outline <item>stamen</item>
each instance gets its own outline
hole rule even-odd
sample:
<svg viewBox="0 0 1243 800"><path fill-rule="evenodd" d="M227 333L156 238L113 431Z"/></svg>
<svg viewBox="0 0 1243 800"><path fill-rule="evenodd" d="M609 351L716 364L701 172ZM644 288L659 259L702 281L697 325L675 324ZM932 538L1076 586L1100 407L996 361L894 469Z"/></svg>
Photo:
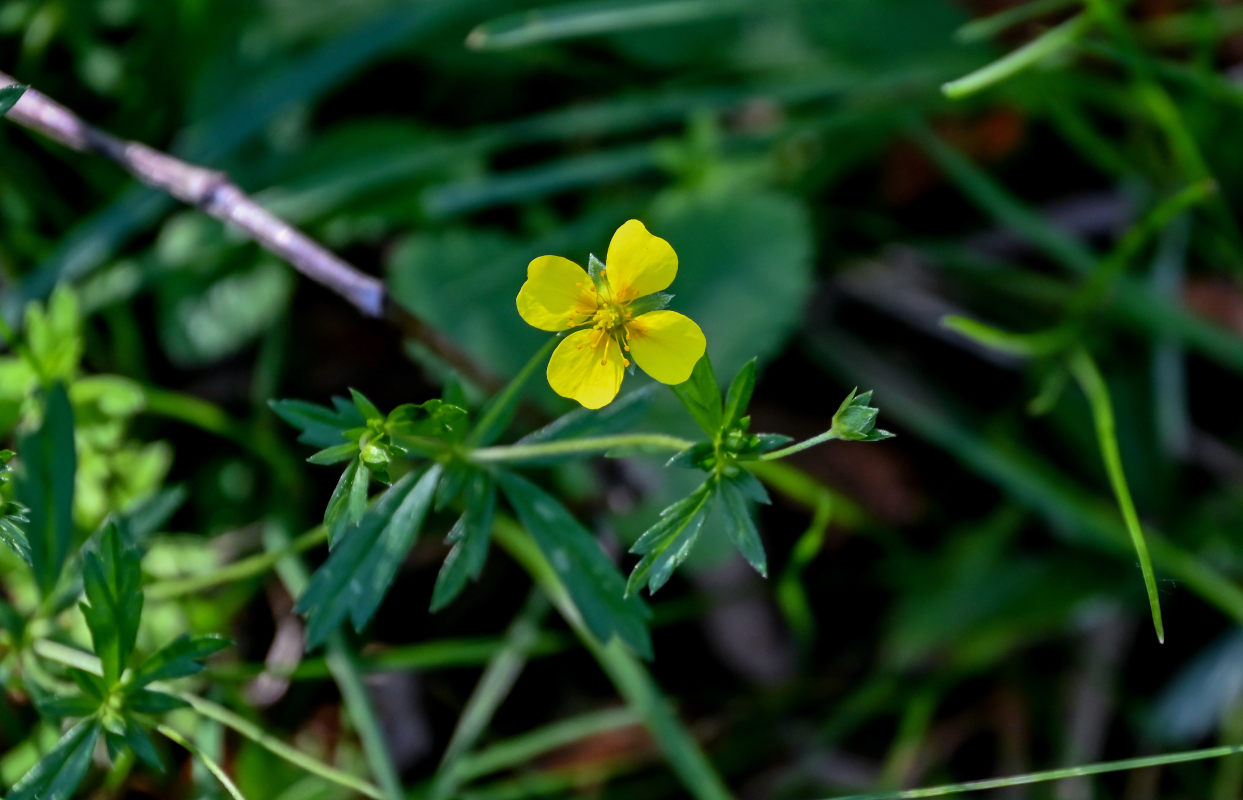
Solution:
<svg viewBox="0 0 1243 800"><path fill-rule="evenodd" d="M602 359L600 363L601 366L606 366L607 364L607 359Z"/></svg>
<svg viewBox="0 0 1243 800"><path fill-rule="evenodd" d="M623 363L624 367L629 367L631 363L628 359L623 358Z"/></svg>

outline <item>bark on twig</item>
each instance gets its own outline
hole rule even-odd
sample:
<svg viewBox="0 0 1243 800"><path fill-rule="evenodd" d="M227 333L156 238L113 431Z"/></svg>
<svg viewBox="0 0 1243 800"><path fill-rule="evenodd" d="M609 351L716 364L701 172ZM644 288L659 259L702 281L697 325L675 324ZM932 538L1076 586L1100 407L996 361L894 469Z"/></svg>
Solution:
<svg viewBox="0 0 1243 800"><path fill-rule="evenodd" d="M450 341L420 319L393 302L382 281L355 268L294 227L267 211L233 183L227 174L191 164L138 142L126 141L87 124L73 112L31 87L4 117L76 151L102 155L121 166L141 182L162 191L230 225L307 276L347 300L366 317L389 320L405 334L422 342L429 351L484 388L495 390L499 382ZM0 87L20 83L11 76L0 71Z"/></svg>

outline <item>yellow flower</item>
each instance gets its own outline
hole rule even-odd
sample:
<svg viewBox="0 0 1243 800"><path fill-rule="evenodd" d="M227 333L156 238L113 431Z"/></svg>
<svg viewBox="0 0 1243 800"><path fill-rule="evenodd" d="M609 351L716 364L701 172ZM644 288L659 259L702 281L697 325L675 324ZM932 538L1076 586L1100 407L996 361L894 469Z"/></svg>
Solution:
<svg viewBox="0 0 1243 800"><path fill-rule="evenodd" d="M671 284L677 272L677 256L668 242L649 233L639 220L629 220L615 232L596 281L576 263L558 256L540 256L529 263L528 276L517 297L517 311L527 323L542 330L559 332L576 328L555 350L546 369L549 383L559 395L576 400L586 408L598 410L616 397L631 355L637 365L656 380L672 386L686 381L707 347L703 332L693 320L673 311L644 309L662 305L668 297L652 298Z"/></svg>

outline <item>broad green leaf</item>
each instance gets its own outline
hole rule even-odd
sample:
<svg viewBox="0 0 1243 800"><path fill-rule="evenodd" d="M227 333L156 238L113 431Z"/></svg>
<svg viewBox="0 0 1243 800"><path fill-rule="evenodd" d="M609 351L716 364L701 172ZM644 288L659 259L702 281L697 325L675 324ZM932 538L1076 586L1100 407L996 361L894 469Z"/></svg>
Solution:
<svg viewBox="0 0 1243 800"><path fill-rule="evenodd" d="M706 353L695 366L690 377L686 382L671 388L703 431L711 438L716 438L722 426L723 416L721 395L709 357Z"/></svg>
<svg viewBox="0 0 1243 800"><path fill-rule="evenodd" d="M650 658L651 646L646 621L649 611L637 597L625 597L625 581L588 530L554 498L525 479L508 472L499 472L498 478L501 488L522 524L529 532L565 586L589 629L604 643L616 635L637 653Z"/></svg>
<svg viewBox="0 0 1243 800"><path fill-rule="evenodd" d="M432 596L430 610L436 613L454 600L464 587L468 579L477 579L484 565L490 540L495 503L495 486L489 475L475 470L471 475L466 490L466 507L464 513L448 534L448 540L452 546L437 577Z"/></svg>
<svg viewBox="0 0 1243 800"><path fill-rule="evenodd" d="M230 642L228 638L216 635L191 636L184 634L157 651L136 667L127 681L127 689L133 691L155 681L169 680L196 674L204 668L203 660L228 646Z"/></svg>
<svg viewBox="0 0 1243 800"><path fill-rule="evenodd" d="M16 103L29 87L25 85L10 85L0 89L0 117L4 116Z"/></svg>
<svg viewBox="0 0 1243 800"><path fill-rule="evenodd" d="M735 477L720 480L718 492L725 521L726 532L745 558L762 576L767 577L767 561L763 544L747 504L747 491L742 486L742 481Z"/></svg>
<svg viewBox="0 0 1243 800"><path fill-rule="evenodd" d="M93 718L81 722L66 732L54 748L49 752L14 785L6 800L69 800L88 772L93 751L101 731L101 723Z"/></svg>
<svg viewBox="0 0 1243 800"><path fill-rule="evenodd" d="M336 545L326 561L314 575L298 603L298 610L308 617L306 637L308 647L317 647L348 616L356 629L361 630L373 615L416 537L431 503L441 472L441 465L434 465L422 473L408 473L385 492L365 515L357 527L347 532Z"/></svg>
<svg viewBox="0 0 1243 800"><path fill-rule="evenodd" d="M745 414L751 399L756 379L756 359L752 358L740 369L731 383L726 395L723 427L728 428L736 426Z"/></svg>
<svg viewBox="0 0 1243 800"><path fill-rule="evenodd" d="M18 449L22 454L24 468L17 482L17 497L29 512L28 540L30 559L38 587L45 596L52 592L73 544L75 531L72 517L74 485L77 461L74 440L74 417L64 386L56 384L46 391L46 409L42 425L38 430L19 438Z"/></svg>
<svg viewBox="0 0 1243 800"><path fill-rule="evenodd" d="M333 398L333 409L300 400L270 400L269 405L280 418L300 431L298 442L322 448L327 448L349 441L344 432L365 425L365 420L353 404L341 398Z"/></svg>
<svg viewBox="0 0 1243 800"><path fill-rule="evenodd" d="M116 523L111 521L105 525L98 542L98 551L86 551L83 564L83 586L87 602L81 605L94 645L94 651L101 661L105 685L115 685L126 667L133 650L143 606L139 554L128 542Z"/></svg>
<svg viewBox="0 0 1243 800"><path fill-rule="evenodd" d="M627 582L626 591L628 595L636 594L645 583L650 593L657 591L669 580L677 566L681 564L690 553L698 536L707 513L709 500L712 495L712 480L708 479L687 497L662 510L659 519L632 545L631 552L643 556L633 569Z"/></svg>

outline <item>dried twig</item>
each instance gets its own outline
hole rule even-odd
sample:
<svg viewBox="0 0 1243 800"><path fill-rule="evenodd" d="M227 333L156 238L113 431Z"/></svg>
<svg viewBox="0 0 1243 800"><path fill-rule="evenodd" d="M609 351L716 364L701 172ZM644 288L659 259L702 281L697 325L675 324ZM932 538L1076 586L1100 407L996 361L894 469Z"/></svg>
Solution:
<svg viewBox="0 0 1243 800"><path fill-rule="evenodd" d="M5 118L50 138L74 150L100 154L117 163L142 182L160 190L232 226L306 276L343 297L367 317L388 320L469 379L488 389L498 388L498 381L455 345L417 317L392 301L382 281L353 267L297 229L266 210L233 183L225 173L191 164L140 143L125 141L86 123L70 110L32 88L27 90ZM0 87L19 83L14 78L0 71Z"/></svg>

